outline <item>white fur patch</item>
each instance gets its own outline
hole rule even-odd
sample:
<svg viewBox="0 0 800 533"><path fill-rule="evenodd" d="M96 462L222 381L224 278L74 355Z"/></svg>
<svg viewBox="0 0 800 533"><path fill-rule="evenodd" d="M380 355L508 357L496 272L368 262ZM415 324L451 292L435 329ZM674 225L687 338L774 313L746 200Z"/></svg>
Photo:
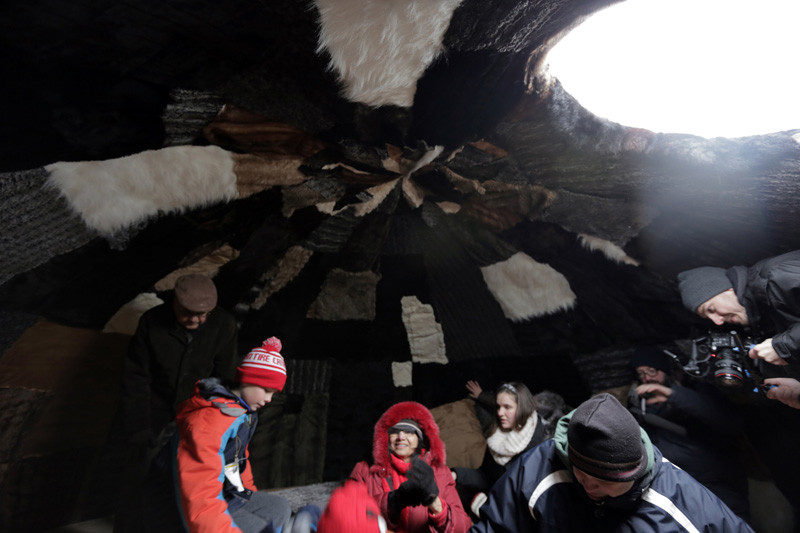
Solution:
<svg viewBox="0 0 800 533"><path fill-rule="evenodd" d="M405 296L401 298L402 320L406 330L413 362L420 363L429 363L448 364L446 353L442 326L436 321L432 306L422 303L416 296Z"/></svg>
<svg viewBox="0 0 800 533"><path fill-rule="evenodd" d="M597 237L584 234L580 234L579 238L583 246L587 249L594 251L598 251L604 254L606 258L615 262L627 264L635 266L639 266L639 262L627 255L621 247L607 240Z"/></svg>
<svg viewBox="0 0 800 533"><path fill-rule="evenodd" d="M327 50L331 57L331 69L338 73L345 86L345 97L352 101L375 107L386 105L409 107L413 105L417 82L441 50L443 37L455 9L462 0L314 0L320 16L320 33L317 51Z"/></svg>
<svg viewBox="0 0 800 533"><path fill-rule="evenodd" d="M566 278L547 264L538 263L526 254L518 252L507 260L480 269L488 288L500 305L506 317L513 321L520 321L568 309L574 305L576 297L572 291Z"/></svg>
<svg viewBox="0 0 800 533"><path fill-rule="evenodd" d="M49 182L59 190L88 226L102 234L110 234L159 214L199 207L217 202L236 199L238 195L231 153L214 146L201 147L179 146L144 152L116 159L101 161L73 162L58 162L45 167L50 174Z"/></svg>
<svg viewBox="0 0 800 533"><path fill-rule="evenodd" d="M137 329L139 320L144 312L163 303L163 301L157 297L155 293L141 293L118 310L109 320L103 329L103 333L117 333L133 335Z"/></svg>

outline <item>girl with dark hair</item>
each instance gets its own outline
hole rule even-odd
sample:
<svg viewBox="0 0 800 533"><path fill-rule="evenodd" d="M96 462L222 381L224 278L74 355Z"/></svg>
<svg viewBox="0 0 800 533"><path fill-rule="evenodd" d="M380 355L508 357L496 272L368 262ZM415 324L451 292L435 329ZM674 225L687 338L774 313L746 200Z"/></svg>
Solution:
<svg viewBox="0 0 800 533"><path fill-rule="evenodd" d="M483 462L478 469L462 468L451 469L464 507L470 509L476 519L479 515L479 508L486 500L486 493L518 456L553 436L556 421L568 411L561 395L545 391L533 397L527 386L520 382L509 382L501 384L494 394L484 391L477 381L468 381L466 385L470 395L475 401L479 419L484 421L491 416L491 421L483 424L487 447ZM494 410L494 416L489 415Z"/></svg>

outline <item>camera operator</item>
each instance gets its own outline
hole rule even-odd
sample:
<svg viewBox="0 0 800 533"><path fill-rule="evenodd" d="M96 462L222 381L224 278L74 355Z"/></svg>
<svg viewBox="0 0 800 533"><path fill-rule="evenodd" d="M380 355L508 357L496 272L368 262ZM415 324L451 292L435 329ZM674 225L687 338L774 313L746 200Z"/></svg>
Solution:
<svg viewBox="0 0 800 533"><path fill-rule="evenodd" d="M725 323L751 327L755 338L764 340L749 350L749 358L770 363L760 370L768 379L763 383L775 386L766 393L768 398L778 400L791 407L797 407L800 378L800 251L795 251L762 260L749 267L737 266L727 269L705 266L681 272L678 276L680 294L684 307L719 326ZM796 473L800 471L800 456L795 449L800 436L800 412L777 405L767 410L759 405L744 405L741 410L746 421L748 437L772 474L776 484L793 507L796 530L800 531L800 488L796 480Z"/></svg>
<svg viewBox="0 0 800 533"><path fill-rule="evenodd" d="M631 366L639 378L629 391L628 408L666 458L688 473L714 493L735 513L745 520L749 520L748 483L736 444L742 436L742 420L735 408L709 383L691 382L684 386L673 379L671 362L668 356L656 347L647 346L636 349L631 359Z"/></svg>
<svg viewBox="0 0 800 533"><path fill-rule="evenodd" d="M750 349L749 356L753 359L761 359L773 365L800 365L800 250L760 261L751 267L735 266L726 270L718 267L703 266L682 272L678 275L679 289L683 303L687 309L719 325L725 323L752 327L757 337L767 339Z"/></svg>

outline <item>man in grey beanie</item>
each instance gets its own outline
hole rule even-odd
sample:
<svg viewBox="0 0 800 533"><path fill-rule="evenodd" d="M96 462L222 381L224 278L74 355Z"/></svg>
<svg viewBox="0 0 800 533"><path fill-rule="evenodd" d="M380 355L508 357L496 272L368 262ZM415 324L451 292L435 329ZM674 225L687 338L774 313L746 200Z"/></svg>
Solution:
<svg viewBox="0 0 800 533"><path fill-rule="evenodd" d="M760 261L751 267L737 266L727 269L707 266L686 270L678 275L679 289L684 307L717 325L728 324L751 327L759 338L765 339L750 350L749 355L752 359L761 359L773 365L800 364L800 250Z"/></svg>
<svg viewBox="0 0 800 533"><path fill-rule="evenodd" d="M688 474L665 459L633 417L613 396L603 393L586 400L577 409L558 420L555 436L517 458L492 488L487 501L480 509L480 520L474 523L469 533L530 532L553 533L601 531L610 532L648 531L662 533L681 531L748 533L753 530L711 492Z"/></svg>

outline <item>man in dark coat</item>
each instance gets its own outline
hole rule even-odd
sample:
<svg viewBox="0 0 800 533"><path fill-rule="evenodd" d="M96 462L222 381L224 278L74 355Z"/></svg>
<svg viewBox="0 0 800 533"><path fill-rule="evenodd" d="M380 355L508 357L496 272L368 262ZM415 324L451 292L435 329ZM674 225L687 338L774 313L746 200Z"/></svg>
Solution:
<svg viewBox="0 0 800 533"><path fill-rule="evenodd" d="M765 339L750 350L749 354L752 359L758 358L774 365L800 364L800 250L760 261L751 267L737 266L728 269L706 266L681 272L678 276L679 288L682 300L687 309L719 325L725 323L751 327L759 338Z"/></svg>
<svg viewBox="0 0 800 533"><path fill-rule="evenodd" d="M610 394L600 394L582 403L577 409L560 419L554 437L522 455L494 486L480 512L482 518L470 531L476 533L513 532L633 532L644 531L665 532L687 531L710 532L752 532L751 528L708 490L686 473L664 459L629 412Z"/></svg>
<svg viewBox="0 0 800 533"><path fill-rule="evenodd" d="M124 365L123 388L123 407L126 431L133 441L146 442L157 437L166 425L174 419L176 406L190 397L198 380L210 377L230 380L236 367L237 337L237 325L232 315L223 309L216 307L217 299L216 287L211 279L201 274L188 274L177 279L172 300L147 311L141 318L136 332L131 341Z"/></svg>
<svg viewBox="0 0 800 533"><path fill-rule="evenodd" d="M768 398L778 400L791 407L800 407L800 286L800 250L762 260L751 266L735 266L727 269L705 266L681 272L678 276L680 294L685 308L719 325L732 324L751 328L755 337L763 340L749 350L749 358L767 362L762 372L767 378L764 383L774 387L766 393ZM796 452L796 444L800 434L800 413L779 405L772 409L765 409L758 406L744 406L749 438L775 478L776 483L794 508L796 526L800 531L800 489L796 481L796 473L800 467L800 456Z"/></svg>
<svg viewBox="0 0 800 533"><path fill-rule="evenodd" d="M121 407L123 431L126 437L127 453L123 485L118 502L114 528L116 532L148 530L143 521L149 505L144 502L146 482L152 453L168 438L167 434L175 417L177 405L190 397L198 380L213 377L228 380L232 379L237 363L237 325L232 315L223 309L217 307L217 291L212 279L200 274L188 274L177 279L171 300L145 312L132 339L124 363Z"/></svg>
<svg viewBox="0 0 800 533"><path fill-rule="evenodd" d="M749 521L748 483L737 446L742 437L743 421L737 409L712 385L702 382L689 382L685 386L673 379L670 358L656 347L645 346L636 349L631 359L631 366L638 376L638 382L631 388L628 399L628 408L664 456L712 491L740 517Z"/></svg>

